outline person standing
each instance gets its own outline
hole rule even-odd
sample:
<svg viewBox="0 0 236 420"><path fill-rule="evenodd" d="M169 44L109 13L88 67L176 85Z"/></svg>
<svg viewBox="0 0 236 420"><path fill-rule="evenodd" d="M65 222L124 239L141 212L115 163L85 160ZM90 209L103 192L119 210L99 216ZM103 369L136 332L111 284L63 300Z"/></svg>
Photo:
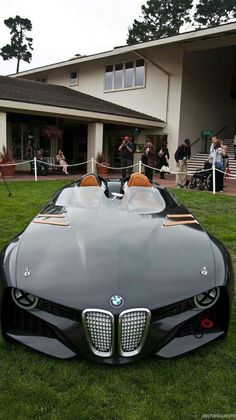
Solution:
<svg viewBox="0 0 236 420"><path fill-rule="evenodd" d="M126 135L126 136L123 137L122 142L118 150L120 151L121 157L121 167L124 168L122 167L132 166L133 164L133 157L135 150L135 145L130 137ZM132 167L126 169L122 169L122 178L125 178L132 173Z"/></svg>
<svg viewBox="0 0 236 420"><path fill-rule="evenodd" d="M159 151L157 155L157 159L158 167L160 170L160 179L165 179L165 171L160 169L164 166L169 167L169 163L168 163L170 156L169 157L168 142L164 143L162 147Z"/></svg>
<svg viewBox="0 0 236 420"><path fill-rule="evenodd" d="M156 163L155 161L156 157L156 152L155 148L152 143L152 142L148 140L145 145L143 151L143 155L146 156L146 165L150 166L151 168L150 168L146 166L144 168L145 174L150 181L154 180L153 179L153 170L152 168L155 167Z"/></svg>
<svg viewBox="0 0 236 420"><path fill-rule="evenodd" d="M176 161L177 170L176 175L176 184L177 188L183 188L186 186L187 178L187 163L191 156L191 150L190 139L185 139L183 144L179 146L178 147L176 151L174 156Z"/></svg>
<svg viewBox="0 0 236 420"><path fill-rule="evenodd" d="M222 147L223 151L224 149L225 155L222 155L223 159L223 165L224 175L224 179L226 179L230 174L229 160L228 151L228 147L227 145L223 145Z"/></svg>
<svg viewBox="0 0 236 420"><path fill-rule="evenodd" d="M225 150L221 147L221 141L215 137L213 138L212 139L212 145L210 149L210 152L208 160L212 168L213 164L214 165L216 169L215 174L215 188L216 192L223 192L224 184L223 186L224 174L224 159L223 159L226 154ZM210 179L210 190L213 190L213 175Z"/></svg>

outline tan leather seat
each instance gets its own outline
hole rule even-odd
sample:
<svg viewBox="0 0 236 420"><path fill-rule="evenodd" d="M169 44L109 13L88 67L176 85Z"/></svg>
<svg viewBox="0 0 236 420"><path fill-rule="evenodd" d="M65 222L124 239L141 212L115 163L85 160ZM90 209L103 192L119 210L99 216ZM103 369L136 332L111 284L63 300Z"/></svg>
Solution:
<svg viewBox="0 0 236 420"><path fill-rule="evenodd" d="M91 186L96 187L100 187L100 185L95 175L86 175L81 179L80 186L81 187L86 187Z"/></svg>
<svg viewBox="0 0 236 420"><path fill-rule="evenodd" d="M130 177L129 181L127 185L129 187L139 186L142 187L151 187L152 185L146 176L140 173L133 173Z"/></svg>

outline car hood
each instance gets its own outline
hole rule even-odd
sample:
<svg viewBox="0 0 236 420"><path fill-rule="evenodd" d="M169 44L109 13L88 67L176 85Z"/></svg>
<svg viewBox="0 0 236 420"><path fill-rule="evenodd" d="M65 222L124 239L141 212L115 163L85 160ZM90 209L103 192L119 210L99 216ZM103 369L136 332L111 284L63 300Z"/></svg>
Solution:
<svg viewBox="0 0 236 420"><path fill-rule="evenodd" d="M79 209L71 208L67 210L66 216L69 226L61 226L31 223L25 231L21 238L16 259L16 279L17 287L53 302L81 310L85 308L96 308L111 309L110 302L111 296L117 294L122 296L124 300L123 309L135 307L147 307L151 309L169 304L189 297L215 286L215 264L210 239L206 232L198 224L163 227L164 218L133 214L114 209ZM206 267L207 275L200 274L202 267ZM24 276L26 270L30 275Z"/></svg>

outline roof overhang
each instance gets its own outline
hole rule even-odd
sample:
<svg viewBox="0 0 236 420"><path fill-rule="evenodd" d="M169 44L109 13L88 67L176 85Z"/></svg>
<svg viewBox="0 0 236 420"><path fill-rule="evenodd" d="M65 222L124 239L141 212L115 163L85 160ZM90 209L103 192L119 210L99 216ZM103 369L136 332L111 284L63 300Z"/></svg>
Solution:
<svg viewBox="0 0 236 420"><path fill-rule="evenodd" d="M128 125L132 126L152 129L157 128L162 128L166 127L166 123L152 120L148 120L140 118L129 117L111 114L80 110L76 109L72 109L61 107L52 106L15 101L7 100L0 99L0 112L12 112L17 113L50 116L56 117L65 118L75 119L88 122L98 122L114 124L121 125Z"/></svg>
<svg viewBox="0 0 236 420"><path fill-rule="evenodd" d="M82 56L78 58L74 58L69 60L40 67L15 74L9 75L12 77L22 77L56 69L80 64L81 63L117 56L124 54L140 51L154 47L168 46L177 44L184 45L188 43L193 43L213 38L215 39L224 36L232 34L236 34L236 22L231 23L211 28L198 30L187 32L177 35L156 40L152 41L145 42L137 44L115 48L113 50L87 56Z"/></svg>

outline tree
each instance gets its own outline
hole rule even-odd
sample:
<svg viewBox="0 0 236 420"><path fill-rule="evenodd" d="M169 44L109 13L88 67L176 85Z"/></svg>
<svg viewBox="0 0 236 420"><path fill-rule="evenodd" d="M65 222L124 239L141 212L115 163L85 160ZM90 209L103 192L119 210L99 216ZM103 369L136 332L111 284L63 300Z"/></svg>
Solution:
<svg viewBox="0 0 236 420"><path fill-rule="evenodd" d="M146 7L144 4L141 8L143 16L141 22L135 19L133 25L128 30L128 35L127 44L129 45L140 42L143 42L177 34L180 32L180 29L184 23L190 22L189 12L192 7L193 0L148 0Z"/></svg>
<svg viewBox="0 0 236 420"><path fill-rule="evenodd" d="M8 60L13 58L17 58L17 67L16 72L19 73L19 68L20 60L22 60L29 63L32 58L32 53L28 50L33 50L32 44L33 40L32 38L26 37L25 32L32 30L32 24L30 20L26 18L22 18L16 14L15 18L10 17L4 21L5 25L10 29L10 34L12 35L11 40L11 44L6 44L3 48L2 46L0 54L4 60Z"/></svg>
<svg viewBox="0 0 236 420"><path fill-rule="evenodd" d="M194 15L195 22L199 24L198 28L217 26L223 23L228 23L231 19L236 17L236 0L200 0L196 7L196 11Z"/></svg>

